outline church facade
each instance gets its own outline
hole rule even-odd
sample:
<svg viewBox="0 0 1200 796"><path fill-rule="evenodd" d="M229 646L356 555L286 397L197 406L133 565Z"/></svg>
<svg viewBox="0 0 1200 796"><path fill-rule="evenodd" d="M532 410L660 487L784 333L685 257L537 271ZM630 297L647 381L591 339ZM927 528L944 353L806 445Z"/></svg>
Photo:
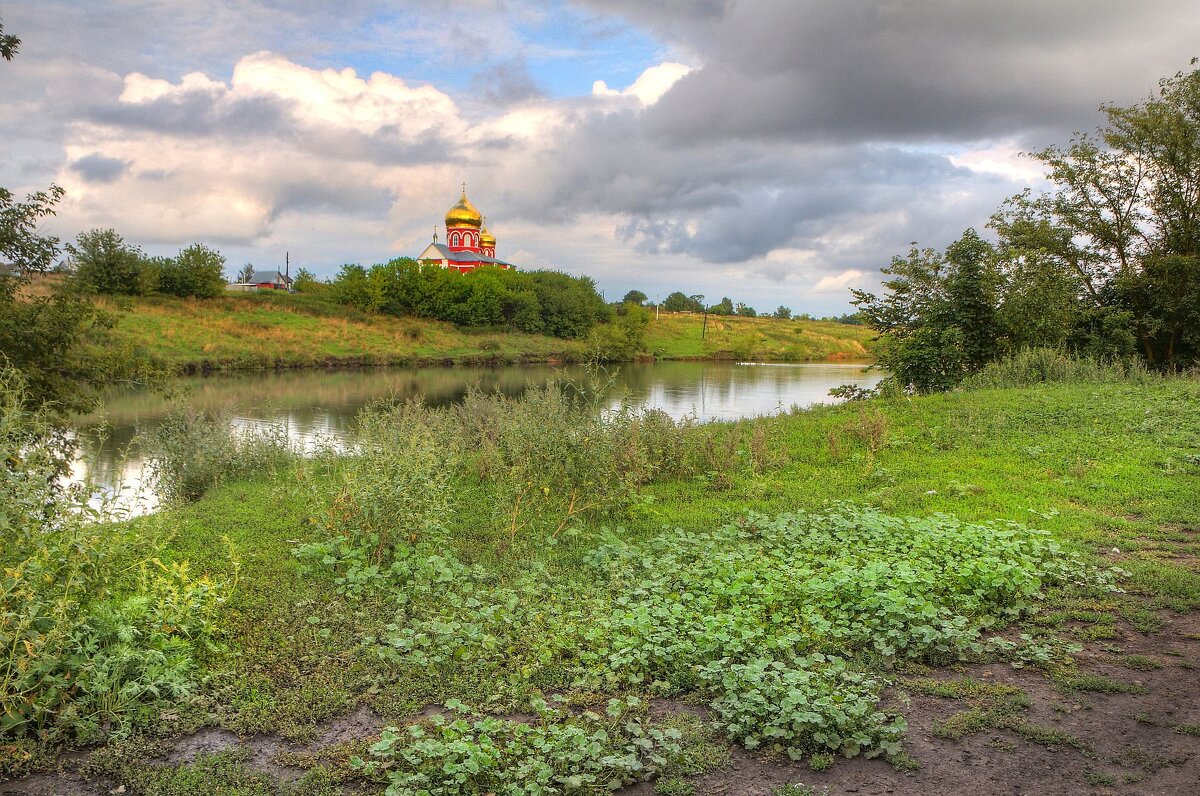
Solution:
<svg viewBox="0 0 1200 796"><path fill-rule="evenodd" d="M491 266L505 269L514 268L513 264L495 257L496 238L489 233L483 217L467 198L464 183L461 198L445 215L446 243L439 242L436 227L433 240L416 259L423 265L436 265L460 272L466 272L482 266Z"/></svg>

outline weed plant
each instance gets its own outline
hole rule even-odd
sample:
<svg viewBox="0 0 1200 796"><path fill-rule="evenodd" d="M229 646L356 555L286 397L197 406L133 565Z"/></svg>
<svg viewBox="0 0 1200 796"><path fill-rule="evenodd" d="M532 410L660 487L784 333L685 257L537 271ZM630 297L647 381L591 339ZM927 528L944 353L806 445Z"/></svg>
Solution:
<svg viewBox="0 0 1200 796"><path fill-rule="evenodd" d="M1018 351L1003 359L989 364L977 373L967 377L962 384L963 389L986 389L1024 387L1050 383L1130 382L1145 383L1162 377L1148 369L1141 358L1109 359L1073 355L1057 349L1035 348Z"/></svg>
<svg viewBox="0 0 1200 796"><path fill-rule="evenodd" d="M281 427L273 425L260 429L235 429L230 415L206 413L184 406L175 408L157 428L137 435L136 444L146 453L152 483L158 496L167 502L184 503L197 500L208 490L227 481L275 471L295 461L296 453Z"/></svg>
<svg viewBox="0 0 1200 796"><path fill-rule="evenodd" d="M23 410L23 382L13 371L0 372L0 579L0 775L16 773L32 757L38 743L69 741L89 742L128 734L170 703L186 697L197 683L196 652L216 636L215 612L228 595L228 587L192 574L184 562L166 563L124 535L98 524L82 491L59 488L57 476L66 464L66 448L43 416Z"/></svg>
<svg viewBox="0 0 1200 796"><path fill-rule="evenodd" d="M380 740L369 748L370 759L355 758L351 763L369 776L374 775L388 783L388 796L414 793L445 796L467 793L524 794L606 794L663 770L680 752L680 730L648 727L639 711L639 699L609 699L603 713L589 710L574 714L553 707L539 698L532 703L538 720L531 723L488 717L470 717L462 704L451 701L452 716L434 715L423 723L384 728Z"/></svg>

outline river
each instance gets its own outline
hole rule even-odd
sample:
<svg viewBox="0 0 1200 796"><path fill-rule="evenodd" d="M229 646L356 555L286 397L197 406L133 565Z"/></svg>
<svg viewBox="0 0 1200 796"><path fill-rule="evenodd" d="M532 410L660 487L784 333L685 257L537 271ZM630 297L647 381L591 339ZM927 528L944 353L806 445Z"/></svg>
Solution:
<svg viewBox="0 0 1200 796"><path fill-rule="evenodd" d="M431 406L459 402L470 385L515 395L558 374L580 381L589 377L582 367L509 366L494 368L451 368L270 371L180 379L176 398L125 389L107 393L98 412L76 420L80 450L71 478L80 482L88 480L120 509L138 513L152 509L156 501L143 482L144 462L130 444L139 430L148 430L160 423L175 402L184 401L199 409L229 414L235 424L249 428L269 424L281 427L296 445L336 444L345 439L354 416L369 403L384 398L422 398ZM701 421L733 420L833 402L828 390L846 383L872 387L882 377L878 371L865 371L866 364L767 364L712 362L671 362L624 365L611 370L613 403L623 396L635 405L658 408L677 418L692 415Z"/></svg>

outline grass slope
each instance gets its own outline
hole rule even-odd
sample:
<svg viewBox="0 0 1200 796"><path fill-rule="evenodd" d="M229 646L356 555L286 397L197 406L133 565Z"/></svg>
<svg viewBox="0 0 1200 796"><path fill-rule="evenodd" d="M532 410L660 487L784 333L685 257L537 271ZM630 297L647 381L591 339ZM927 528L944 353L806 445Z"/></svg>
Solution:
<svg viewBox="0 0 1200 796"><path fill-rule="evenodd" d="M538 361L582 358L583 348L579 342L519 333L470 333L443 322L366 314L349 308L303 297L264 293L228 296L209 300L189 300L160 297L134 300L129 311L121 312L114 332L118 341L164 365L184 369L247 369L281 366L316 366L332 364L406 364L448 359L467 361Z"/></svg>
<svg viewBox="0 0 1200 796"><path fill-rule="evenodd" d="M747 318L732 316L708 316L706 329L703 316L690 313L662 313L660 317L651 321L646 340L646 349L659 359L727 359L763 361L802 362L870 359L872 332L869 328L825 321L783 320L767 317Z"/></svg>
<svg viewBox="0 0 1200 796"><path fill-rule="evenodd" d="M448 359L465 363L552 361L582 361L587 353L583 342L502 330L468 331L443 322L368 314L306 296L261 293L229 296L203 301L159 297L133 300L128 311L121 312L114 332L118 342L162 364L181 370L238 369L317 366L336 364L415 364ZM834 323L710 317L705 341L701 339L702 316L668 313L650 323L645 348L659 359L705 358L780 361L857 360L869 358L869 329Z"/></svg>

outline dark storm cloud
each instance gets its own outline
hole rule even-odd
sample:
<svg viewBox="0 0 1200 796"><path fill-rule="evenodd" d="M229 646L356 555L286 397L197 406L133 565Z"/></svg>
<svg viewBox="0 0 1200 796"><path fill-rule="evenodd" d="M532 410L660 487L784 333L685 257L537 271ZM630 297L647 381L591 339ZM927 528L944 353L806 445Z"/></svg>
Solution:
<svg viewBox="0 0 1200 796"><path fill-rule="evenodd" d="M491 105L505 106L544 96L544 92L539 86L531 74L526 60L520 56L492 65L476 74L472 80L472 93L479 99Z"/></svg>
<svg viewBox="0 0 1200 796"><path fill-rule="evenodd" d="M393 199L388 191L356 184L334 183L327 180L309 181L288 181L274 187L271 218L276 219L285 214L293 212L310 213L328 213L364 217L384 217Z"/></svg>
<svg viewBox="0 0 1200 796"><path fill-rule="evenodd" d="M77 173L87 182L102 184L112 182L128 170L129 164L125 161L115 158L107 157L97 152L78 159L70 165L71 170Z"/></svg>
<svg viewBox="0 0 1200 796"><path fill-rule="evenodd" d="M616 10L692 53L704 66L679 82L648 114L650 131L680 141L707 141L726 137L805 140L971 140L1041 131L1060 133L1093 126L1100 101L1132 102L1148 94L1158 77L1184 67L1200 40L1200 19L1191 0L1168 0L1151 4L1086 0L1012 0L1003 3L950 0L868 3L815 0L732 0L722 3L681 0L666 7L623 0L590 0L589 6Z"/></svg>

